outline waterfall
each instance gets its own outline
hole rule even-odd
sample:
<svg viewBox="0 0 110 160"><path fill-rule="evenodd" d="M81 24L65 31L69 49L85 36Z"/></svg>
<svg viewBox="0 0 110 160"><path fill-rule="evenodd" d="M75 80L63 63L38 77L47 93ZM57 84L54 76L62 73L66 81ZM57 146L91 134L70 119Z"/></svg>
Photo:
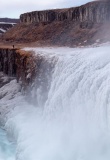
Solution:
<svg viewBox="0 0 110 160"><path fill-rule="evenodd" d="M0 104L2 106L0 119L4 119L5 128L14 140L16 144L16 159L19 160L57 160L109 160L110 158L110 52L110 47L105 45L106 46L83 48L30 48L25 48L25 50L32 50L36 53L46 58L44 64L43 62L39 69L39 73L28 91L27 96L23 97L19 91L19 85L15 80L13 81L17 89L13 99L7 98L2 100ZM10 81L9 86L12 86Z"/></svg>
<svg viewBox="0 0 110 160"><path fill-rule="evenodd" d="M6 134L4 130L0 129L0 160L15 160L14 156L15 152L14 145L13 143L9 143L9 142L7 138Z"/></svg>

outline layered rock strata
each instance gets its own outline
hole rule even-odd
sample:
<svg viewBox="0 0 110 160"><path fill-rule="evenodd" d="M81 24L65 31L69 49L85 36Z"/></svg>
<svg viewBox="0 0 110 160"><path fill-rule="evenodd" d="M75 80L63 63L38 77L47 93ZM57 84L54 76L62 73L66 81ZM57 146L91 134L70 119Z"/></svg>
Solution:
<svg viewBox="0 0 110 160"><path fill-rule="evenodd" d="M93 44L97 42L103 43L104 42L110 41L110 36L109 32L110 24L110 2L108 1L94 1L89 3L88 3L79 7L71 8L67 9L51 10L42 11L38 11L27 13L21 15L20 18L21 23L18 24L5 33L3 34L2 41L7 42L14 42L12 41L19 43L28 43L30 46L30 42L35 42L35 46L43 45L72 46L82 46L89 45Z"/></svg>
<svg viewBox="0 0 110 160"><path fill-rule="evenodd" d="M1 49L0 50L0 71L1 71L11 77L16 77L18 81L21 80L23 84L23 85L27 85L32 79L35 73L35 69L36 65L35 60L32 54L32 53L27 52L15 49L9 49L3 48Z"/></svg>
<svg viewBox="0 0 110 160"><path fill-rule="evenodd" d="M49 23L55 21L61 21L68 20L76 22L76 21L83 22L87 21L99 23L102 22L110 21L110 3L107 1L96 1L80 6L81 7L77 7L66 9L61 9L53 10L37 11L31 12L29 13L21 14L20 18L20 22L29 23L37 22L37 23L41 22L45 22Z"/></svg>
<svg viewBox="0 0 110 160"><path fill-rule="evenodd" d="M47 98L48 94L48 90L50 86L51 82L51 78L53 69L55 64L57 60L54 56L52 57L51 58L51 62L50 60L48 57L48 56L38 54L36 55L31 51L26 51L14 49L8 49L2 48L4 49L0 49L0 87L1 87L5 84L9 83L12 79L17 79L17 82L19 82L21 86L22 93L26 95L29 103L31 102L36 104L37 106L38 101L37 96L39 97L38 93L39 93L39 89L42 96L41 100L42 102L41 103L43 104ZM7 75L7 81L3 81L3 77L6 77ZM33 94L31 96L30 91L33 90ZM29 93L29 97L28 95Z"/></svg>

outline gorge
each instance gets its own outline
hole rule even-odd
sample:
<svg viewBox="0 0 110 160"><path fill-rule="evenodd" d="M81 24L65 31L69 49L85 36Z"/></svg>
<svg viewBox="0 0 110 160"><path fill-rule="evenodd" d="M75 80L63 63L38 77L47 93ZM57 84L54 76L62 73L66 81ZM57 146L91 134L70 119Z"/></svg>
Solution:
<svg viewBox="0 0 110 160"><path fill-rule="evenodd" d="M4 34L2 38L2 42L0 48L0 160L110 160L110 46L109 35L110 13L110 1L95 1L84 5L73 8L65 9L38 11L22 14L20 17L20 23L15 26Z"/></svg>
<svg viewBox="0 0 110 160"><path fill-rule="evenodd" d="M63 21L67 20L75 22L77 21L80 22L86 22L86 21L94 23L100 23L110 21L110 12L109 8L110 2L108 1L95 1L87 4L83 5L79 7L70 8L64 9L48 10L42 11L36 11L28 13L22 14L20 16L20 22L23 23L32 23L36 22L39 23L43 22L52 23L54 21Z"/></svg>
<svg viewBox="0 0 110 160"><path fill-rule="evenodd" d="M0 121L9 135L10 135L14 142L16 147L16 159L23 160L23 159L32 160L37 158L43 160L48 159L53 160L57 158L61 160L72 159L80 160L81 159L85 160L90 159L96 159L109 160L110 155L109 154L110 145L109 138L110 121L109 110L109 79L110 65L109 44L105 44L105 45L93 48L94 47L84 48L51 48L25 48L25 52L33 52L34 57L39 57L46 60L39 65L39 74L37 73L32 82L29 88L25 89L25 95L23 92L21 85L22 78L19 83L14 79L13 79L0 88Z"/></svg>
<svg viewBox="0 0 110 160"><path fill-rule="evenodd" d="M20 15L20 23L18 24L3 35L3 40L7 42L26 43L31 43L35 42L35 45L39 46L40 45L47 46L51 45L64 46L70 46L72 47L84 45L85 46L95 43L99 40L102 43L106 42L110 40L109 32L110 22L110 2L108 1L93 1L81 6L72 8L62 9L53 10L37 11L26 13Z"/></svg>

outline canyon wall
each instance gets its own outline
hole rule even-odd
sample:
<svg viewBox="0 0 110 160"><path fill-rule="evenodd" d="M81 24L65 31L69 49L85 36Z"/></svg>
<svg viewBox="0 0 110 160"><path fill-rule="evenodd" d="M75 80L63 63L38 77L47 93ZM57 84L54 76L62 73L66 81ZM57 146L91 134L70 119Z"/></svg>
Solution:
<svg viewBox="0 0 110 160"><path fill-rule="evenodd" d="M15 49L11 49L1 48L0 51L0 71L1 71L9 76L14 77L18 78L17 79L17 81L21 80L24 86L28 84L28 83L33 80L32 79L35 74L36 63L35 62L35 58L34 58L32 53L27 52Z"/></svg>
<svg viewBox="0 0 110 160"><path fill-rule="evenodd" d="M48 94L47 94L49 87L51 83L51 78L53 69L56 62L56 60L54 56L52 58L50 62L50 60L48 57L48 56L37 54L36 56L33 51L28 51L13 49L9 49L4 48L0 49L0 74L2 75L3 73L7 75L8 75L9 79L13 79L13 78L17 79L17 82L20 82L22 89L23 93L26 95L27 95L29 103L31 102L36 104L37 105L37 92L36 92L38 87L40 88L40 92L42 96L43 95L41 99L43 105L43 103L47 98ZM0 87L4 85L2 84L5 84L5 81L2 80L0 76ZM31 94L30 96L30 91L33 89L34 92L35 90L34 98ZM38 98L40 96L38 95ZM28 96L29 93L29 98ZM39 95L39 91L38 92ZM45 90L45 94L44 92Z"/></svg>
<svg viewBox="0 0 110 160"><path fill-rule="evenodd" d="M27 13L21 15L20 18L21 23L18 24L13 27L5 33L4 33L2 38L1 40L5 42L11 42L11 43L16 41L18 43L28 43L28 47L31 43L35 42L36 47L37 46L42 45L69 46L83 46L93 44L97 42L97 39L101 43L105 42L110 41L110 36L109 32L110 24L110 2L108 1L95 1L88 3L79 7L77 7L66 9L38 11Z"/></svg>
<svg viewBox="0 0 110 160"><path fill-rule="evenodd" d="M110 21L110 2L102 1L96 1L85 4L79 7L77 7L66 9L47 10L41 11L36 11L28 13L22 14L21 14L20 18L20 22L29 23L37 22L37 23L41 22L45 22L49 23L55 21L62 21L66 20L83 22L88 21L99 23L102 22Z"/></svg>
<svg viewBox="0 0 110 160"><path fill-rule="evenodd" d="M8 49L0 49L0 71L2 71L6 74L10 76L15 76L16 75L16 71L17 67L15 62L16 58L16 50L12 49L14 50Z"/></svg>

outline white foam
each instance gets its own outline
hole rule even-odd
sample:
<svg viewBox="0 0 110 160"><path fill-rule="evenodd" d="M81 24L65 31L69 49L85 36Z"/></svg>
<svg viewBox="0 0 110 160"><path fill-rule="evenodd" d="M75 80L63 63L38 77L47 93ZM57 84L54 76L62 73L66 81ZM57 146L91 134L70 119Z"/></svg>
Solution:
<svg viewBox="0 0 110 160"><path fill-rule="evenodd" d="M49 62L53 57L57 59L55 67L52 73L53 73L47 98L43 106L36 106L28 104L21 95L20 92L12 101L8 100L9 105L5 127L7 130L15 140L17 145L17 151L16 158L19 160L37 160L72 160L70 159L78 160L109 160L110 158L110 100L110 52L109 54L110 48L109 46L102 46L95 48L84 48L80 49L66 48L30 48L37 54L48 57ZM36 95L32 96L37 99L38 93L35 93L35 88L29 93ZM40 88L38 85L39 91L39 97L42 97L44 95L40 95ZM2 102L0 105L8 104L6 99L6 103ZM26 50L31 50L28 47ZM4 110L7 110L6 106ZM15 95L17 94L15 91Z"/></svg>

